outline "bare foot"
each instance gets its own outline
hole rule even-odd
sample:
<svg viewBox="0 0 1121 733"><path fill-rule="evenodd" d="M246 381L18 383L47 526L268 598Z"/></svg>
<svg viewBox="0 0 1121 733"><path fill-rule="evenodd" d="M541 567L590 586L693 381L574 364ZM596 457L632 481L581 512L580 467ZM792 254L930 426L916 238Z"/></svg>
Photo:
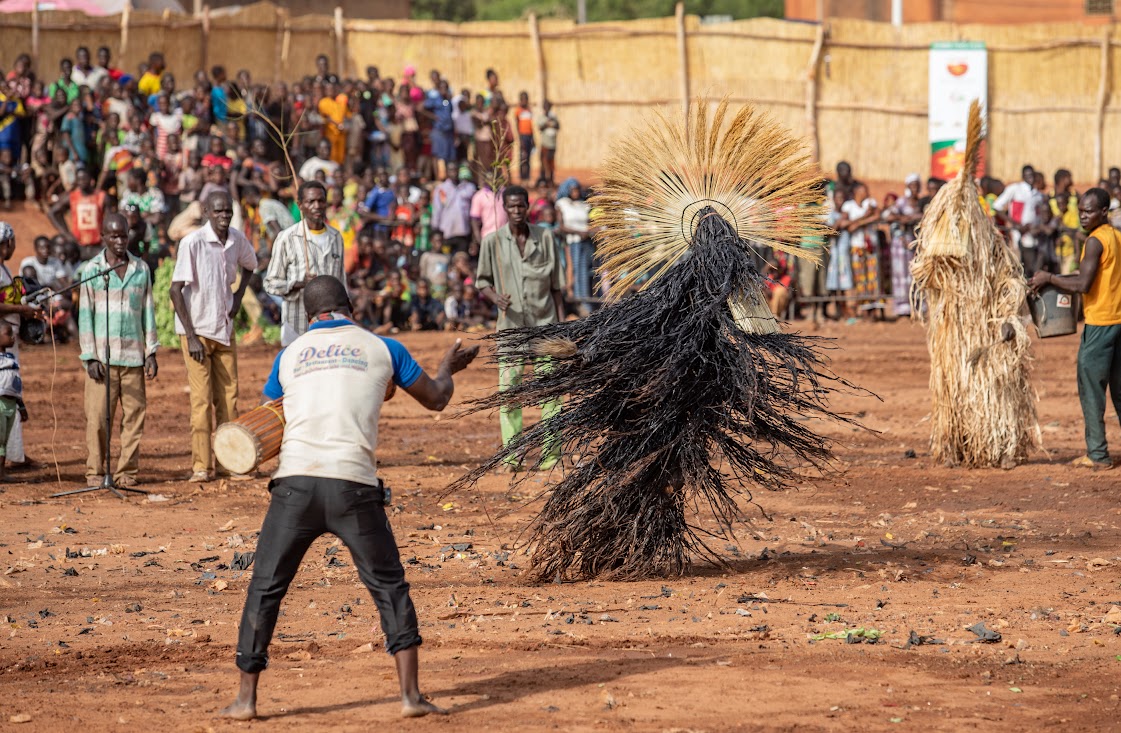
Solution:
<svg viewBox="0 0 1121 733"><path fill-rule="evenodd" d="M449 711L440 708L422 697L414 701L404 700L402 707L402 716L406 718L416 718L426 716L430 714L447 715Z"/></svg>
<svg viewBox="0 0 1121 733"><path fill-rule="evenodd" d="M245 721L254 719L257 715L255 703L243 701L239 699L218 712L220 716L236 720Z"/></svg>

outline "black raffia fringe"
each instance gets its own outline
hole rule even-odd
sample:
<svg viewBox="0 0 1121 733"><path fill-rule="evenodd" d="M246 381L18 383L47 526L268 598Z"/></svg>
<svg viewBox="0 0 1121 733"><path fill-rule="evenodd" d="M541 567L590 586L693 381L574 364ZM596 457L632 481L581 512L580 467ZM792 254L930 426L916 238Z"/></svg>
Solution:
<svg viewBox="0 0 1121 733"><path fill-rule="evenodd" d="M794 470L809 466L825 473L832 457L830 440L813 433L805 419L814 417L853 422L827 408L830 394L855 389L827 369L817 338L781 333L751 336L737 327L727 302L736 292L762 297L765 280L754 267L748 250L725 221L714 215L702 218L689 255L644 290L576 321L500 331L490 336L505 359L526 367L539 362L544 347L552 354L550 369L526 375L520 385L471 402L467 413L565 399L559 414L528 427L507 446L450 487L462 490L507 461L523 462L552 444L577 462L553 486L530 529L529 547L536 580L604 578L625 579L682 574L696 556L723 563L702 536L731 537L733 522L743 519L737 498L751 499L750 485L776 491L802 479ZM706 506L722 530L715 536L688 521L687 505L694 516Z"/></svg>

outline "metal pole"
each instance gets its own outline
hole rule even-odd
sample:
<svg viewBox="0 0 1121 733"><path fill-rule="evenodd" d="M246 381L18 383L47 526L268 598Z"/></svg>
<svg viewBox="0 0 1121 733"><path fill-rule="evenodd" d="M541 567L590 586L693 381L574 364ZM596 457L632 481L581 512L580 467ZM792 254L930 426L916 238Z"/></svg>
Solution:
<svg viewBox="0 0 1121 733"><path fill-rule="evenodd" d="M577 24L587 24L587 15L586 0L577 0Z"/></svg>
<svg viewBox="0 0 1121 733"><path fill-rule="evenodd" d="M110 331L110 309L109 305L110 277L111 271L107 270L104 275L105 285L105 324L106 328L105 347L105 386L106 408L104 457L104 473L101 488L109 490L119 498L124 498L117 490L111 470L111 443L113 406L111 398L111 389L112 373L110 349L111 336Z"/></svg>
<svg viewBox="0 0 1121 733"><path fill-rule="evenodd" d="M894 27L900 27L903 23L903 0L892 0L891 9L891 22Z"/></svg>

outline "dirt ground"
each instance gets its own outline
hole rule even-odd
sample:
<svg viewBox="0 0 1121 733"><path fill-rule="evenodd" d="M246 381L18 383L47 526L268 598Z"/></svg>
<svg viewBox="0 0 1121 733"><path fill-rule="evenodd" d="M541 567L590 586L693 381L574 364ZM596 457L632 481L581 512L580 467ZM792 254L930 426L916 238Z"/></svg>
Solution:
<svg viewBox="0 0 1121 733"><path fill-rule="evenodd" d="M1082 449L1082 426L1074 381L1074 336L1037 344L1036 386L1048 452L1012 471L947 469L931 462L928 449L927 357L920 327L896 324L827 325L836 372L880 396L844 396L835 407L857 414L876 433L819 425L837 440L840 477L757 497L767 516L751 505L737 543L718 541L731 566L702 566L686 577L627 583L528 584L517 542L534 509L525 504L545 479L513 492L506 476L488 476L474 492L444 495L444 486L497 446L497 418L432 415L401 393L384 409L379 460L396 498L391 516L425 635L421 686L453 715L401 723L392 661L382 653L376 610L356 577L348 552L327 536L313 546L285 603L258 707L265 719L239 724L214 717L234 696L236 630L249 573L228 569L236 553L252 550L267 504L266 481L190 487L186 380L180 354L161 351L161 377L151 385L142 469L150 496L121 500L99 493L54 500L48 494L79 485L84 469L83 378L74 346L25 350L29 453L49 465L0 492L0 612L8 626L0 651L0 729L39 731L357 731L379 726L395 730L729 731L734 730L1089 730L1118 726L1121 607L1117 473L1080 472L1065 465ZM274 354L265 347L240 353L242 405L254 405ZM441 334L402 337L422 364L432 369L452 337ZM463 373L455 404L495 385L495 371L479 363ZM883 637L873 645L810 637L854 628L877 629ZM968 628L980 622L1001 637L982 644ZM937 642L907 647L911 632ZM1121 434L1111 416L1110 437L1118 446Z"/></svg>

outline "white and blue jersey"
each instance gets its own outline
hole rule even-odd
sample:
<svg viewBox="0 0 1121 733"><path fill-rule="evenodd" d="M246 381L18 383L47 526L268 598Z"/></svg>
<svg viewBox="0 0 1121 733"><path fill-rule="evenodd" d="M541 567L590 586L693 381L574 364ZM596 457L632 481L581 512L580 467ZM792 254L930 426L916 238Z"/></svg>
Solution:
<svg viewBox="0 0 1121 733"><path fill-rule="evenodd" d="M403 345L394 340L380 337L345 319L314 322L308 331L278 354L263 392L268 399L284 398L285 426L279 466L273 477L308 476L345 480L370 485L376 485L376 452L380 411L390 379L401 388L409 388L422 375L422 370Z"/></svg>

